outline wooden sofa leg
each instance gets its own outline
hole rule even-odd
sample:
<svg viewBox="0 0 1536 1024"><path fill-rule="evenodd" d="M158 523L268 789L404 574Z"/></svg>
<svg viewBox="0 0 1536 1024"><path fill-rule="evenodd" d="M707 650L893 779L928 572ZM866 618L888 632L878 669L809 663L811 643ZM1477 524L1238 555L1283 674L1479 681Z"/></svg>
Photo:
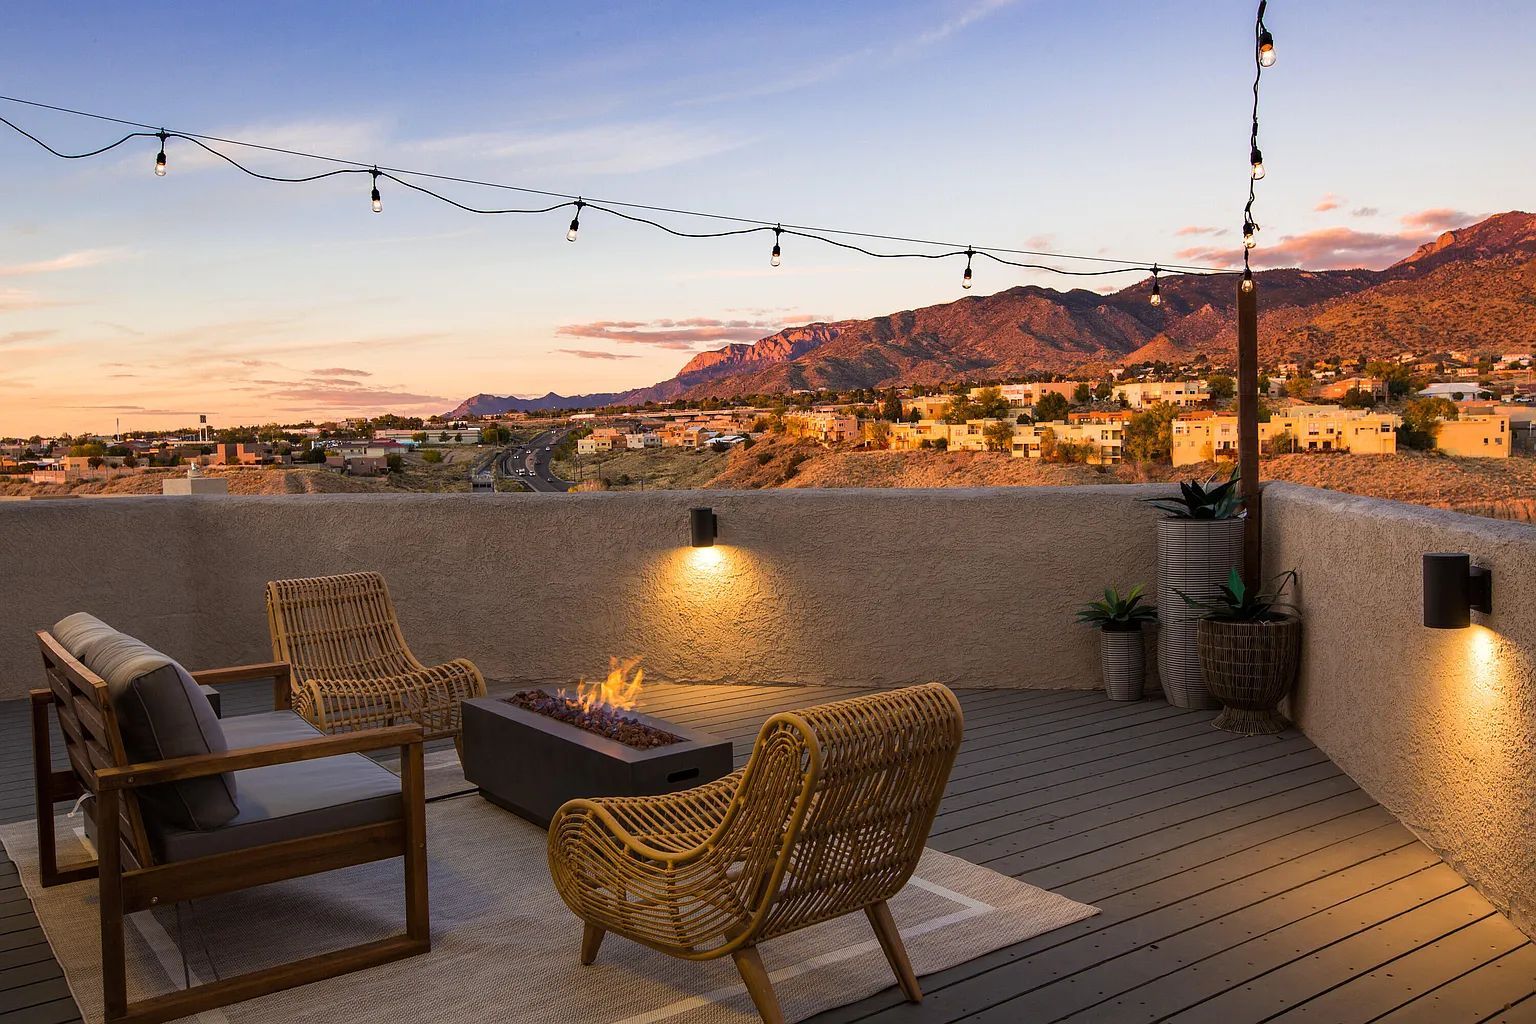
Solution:
<svg viewBox="0 0 1536 1024"><path fill-rule="evenodd" d="M747 946L735 951L732 955L754 1005L765 1024L784 1024L784 1018L758 950L753 946Z"/></svg>
<svg viewBox="0 0 1536 1024"><path fill-rule="evenodd" d="M97 795L97 820L103 1001L104 1019L109 1022L123 1020L127 1015L127 1002L119 806L120 795L115 790L103 789Z"/></svg>
<svg viewBox="0 0 1536 1024"><path fill-rule="evenodd" d="M401 748L402 803L405 827L403 852L407 937L430 948L430 923L425 814L424 753L421 743L410 743Z"/></svg>
<svg viewBox="0 0 1536 1024"><path fill-rule="evenodd" d="M923 995L905 949L902 939L886 902L880 901L866 908L866 913L875 931L881 947L907 1000L914 1003L922 1001Z"/></svg>
<svg viewBox="0 0 1536 1024"><path fill-rule="evenodd" d="M594 964L605 935L605 930L597 926L584 923L580 957L580 962L583 966Z"/></svg>

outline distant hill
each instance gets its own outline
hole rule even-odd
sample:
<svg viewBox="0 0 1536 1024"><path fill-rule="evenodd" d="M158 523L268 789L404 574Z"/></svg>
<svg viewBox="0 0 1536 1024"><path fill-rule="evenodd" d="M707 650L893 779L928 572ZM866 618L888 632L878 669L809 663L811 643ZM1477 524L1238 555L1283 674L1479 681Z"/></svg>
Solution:
<svg viewBox="0 0 1536 1024"><path fill-rule="evenodd" d="M1231 362L1235 353L1235 288L1233 276L1164 276L1162 308L1149 305L1149 282L1139 282L1107 296L1078 288L1064 292L1030 285L881 317L791 327L751 344L736 344L696 355L672 379L624 393L522 400L477 396L455 410L455 415L504 402L538 402L495 409L595 406L823 388L849 388L1006 377L1034 372L1060 372L1151 360L1178 361L1201 355ZM1268 360L1390 355L1407 350L1528 350L1536 348L1536 215L1511 211L1444 234L1385 271L1273 269L1259 272L1261 357Z"/></svg>
<svg viewBox="0 0 1536 1024"><path fill-rule="evenodd" d="M484 416L492 416L514 411L525 412L554 409L575 409L596 407L614 403L620 399L619 393L595 394L580 396L561 396L551 391L542 397L534 398L523 398L480 393L465 400L444 416L449 419L456 419L472 414Z"/></svg>

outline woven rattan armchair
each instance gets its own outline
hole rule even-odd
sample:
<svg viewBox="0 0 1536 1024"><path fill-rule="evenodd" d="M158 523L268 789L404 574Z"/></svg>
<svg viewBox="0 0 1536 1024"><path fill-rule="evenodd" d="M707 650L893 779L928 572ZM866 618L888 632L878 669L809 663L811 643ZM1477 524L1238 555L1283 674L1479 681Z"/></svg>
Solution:
<svg viewBox="0 0 1536 1024"><path fill-rule="evenodd" d="M291 665L294 709L323 732L339 732L411 722L421 725L427 737L459 736L462 700L485 695L485 681L473 662L461 659L434 666L423 665L412 653L404 640L386 584L381 575L372 572L269 582L266 587L266 602L274 659Z"/></svg>
<svg viewBox="0 0 1536 1024"><path fill-rule="evenodd" d="M725 778L686 792L655 797L579 799L564 804L551 823L548 850L553 881L564 902L585 924L581 961L592 964L605 933L610 931L679 958L702 960L732 955L759 1014L770 1024L783 1019L757 947L768 939L859 910L866 912L905 996L915 1003L922 995L886 901L902 889L918 863L963 733L959 702L946 686L927 684L775 715L762 727L747 767Z"/></svg>

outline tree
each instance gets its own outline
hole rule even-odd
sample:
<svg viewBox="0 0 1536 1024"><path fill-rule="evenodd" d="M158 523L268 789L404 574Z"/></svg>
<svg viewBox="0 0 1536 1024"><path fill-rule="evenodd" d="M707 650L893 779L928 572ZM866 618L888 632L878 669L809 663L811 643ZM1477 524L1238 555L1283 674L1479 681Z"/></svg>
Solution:
<svg viewBox="0 0 1536 1024"><path fill-rule="evenodd" d="M1090 403L1093 398L1093 390L1087 382L1083 382L1078 384L1074 391L1073 398L1074 404L1083 405Z"/></svg>
<svg viewBox="0 0 1536 1024"><path fill-rule="evenodd" d="M398 453L391 452L386 454L385 459L388 471L392 473L402 473L404 469L404 458Z"/></svg>
<svg viewBox="0 0 1536 1024"><path fill-rule="evenodd" d="M1406 447L1419 450L1432 450L1436 445L1436 439L1441 421L1460 417L1458 407L1448 399L1437 397L1410 399L1404 405L1402 411L1402 425L1398 430L1398 440Z"/></svg>
<svg viewBox="0 0 1536 1024"><path fill-rule="evenodd" d="M138 459L131 453L122 457L121 465L126 468L136 468L138 464Z"/></svg>
<svg viewBox="0 0 1536 1024"><path fill-rule="evenodd" d="M916 424L921 422L921 414L918 408L915 407L907 414L906 421L911 424Z"/></svg>
<svg viewBox="0 0 1536 1024"><path fill-rule="evenodd" d="M418 431L412 435L411 439L419 444L424 444L428 439L428 434L424 431Z"/></svg>
<svg viewBox="0 0 1536 1024"><path fill-rule="evenodd" d="M1035 405L1035 418L1036 422L1064 421L1069 413L1070 405L1067 399L1059 393L1052 391L1041 396Z"/></svg>
<svg viewBox="0 0 1536 1024"><path fill-rule="evenodd" d="M880 415L881 419L892 422L896 422L902 420L902 405L896 393L893 389L888 393L883 402Z"/></svg>
<svg viewBox="0 0 1536 1024"><path fill-rule="evenodd" d="M968 397L964 395L956 395L947 403L943 417L944 422L951 424L962 424L971 419L982 418L976 404Z"/></svg>
<svg viewBox="0 0 1536 1024"><path fill-rule="evenodd" d="M421 453L423 461L429 464L437 464L443 462L443 453L437 449L426 449Z"/></svg>
<svg viewBox="0 0 1536 1024"><path fill-rule="evenodd" d="M995 452L1007 452L1011 450L1014 427L1014 422L1005 418L988 424L984 430L984 439L987 450Z"/></svg>
<svg viewBox="0 0 1536 1024"><path fill-rule="evenodd" d="M864 425L864 435L873 447L883 449L889 447L890 429L890 424L883 419L867 421Z"/></svg>
<svg viewBox="0 0 1536 1024"><path fill-rule="evenodd" d="M1039 448L1041 460L1047 462L1057 461L1058 441L1054 430L1048 427L1042 429L1039 433Z"/></svg>
<svg viewBox="0 0 1536 1024"><path fill-rule="evenodd" d="M91 469L100 469L105 463L105 457L98 455L93 455L88 457L88 464Z"/></svg>
<svg viewBox="0 0 1536 1024"><path fill-rule="evenodd" d="M1010 414L1010 404L999 387L991 386L979 389L971 401L976 415L970 418L996 419L1006 419Z"/></svg>
<svg viewBox="0 0 1536 1024"><path fill-rule="evenodd" d="M106 448L97 442L72 445L68 450L68 456L73 457L99 457L106 454Z"/></svg>
<svg viewBox="0 0 1536 1024"><path fill-rule="evenodd" d="M1171 461L1172 436L1171 424L1178 410L1168 402L1157 402L1146 409L1134 414L1126 424L1123 447L1126 458L1138 462Z"/></svg>
<svg viewBox="0 0 1536 1024"><path fill-rule="evenodd" d="M1112 393L1112 386L1108 378L1098 382L1094 388L1094 398L1098 401L1102 402L1110 398Z"/></svg>
<svg viewBox="0 0 1536 1024"><path fill-rule="evenodd" d="M326 458L326 451L323 447L312 446L300 455L298 461L307 464L320 464L325 462Z"/></svg>
<svg viewBox="0 0 1536 1024"><path fill-rule="evenodd" d="M1264 454L1271 457L1292 452L1295 444L1295 437L1289 431L1283 431L1270 437L1264 444Z"/></svg>
<svg viewBox="0 0 1536 1024"><path fill-rule="evenodd" d="M1340 399L1340 405L1345 408L1357 409L1362 408L1373 408L1378 402L1374 395L1357 387L1348 390Z"/></svg>
<svg viewBox="0 0 1536 1024"><path fill-rule="evenodd" d="M1235 381L1231 376L1224 374L1215 374L1208 377L1207 382L1212 402L1224 403L1231 400L1235 394Z"/></svg>

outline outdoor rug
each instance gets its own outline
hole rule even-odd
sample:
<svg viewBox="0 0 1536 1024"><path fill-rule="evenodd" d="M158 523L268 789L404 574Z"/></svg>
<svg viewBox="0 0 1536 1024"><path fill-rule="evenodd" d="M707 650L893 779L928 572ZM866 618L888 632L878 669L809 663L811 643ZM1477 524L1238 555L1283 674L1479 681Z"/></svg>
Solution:
<svg viewBox="0 0 1536 1024"><path fill-rule="evenodd" d="M593 967L577 963L582 926L561 903L548 877L544 831L471 795L427 805L433 949L429 954L211 1011L191 1018L205 1024L249 1024L296 1021L335 1024L389 1020L547 1024L747 1024L758 1021L730 958L702 963L677 960L611 935ZM203 900L182 913L194 984L396 933L403 927L402 873L398 859ZM929 974L1092 915L1097 910L943 853L927 850L912 881L890 904L918 975ZM770 941L761 950L787 1019L796 1021L892 987L894 979L864 915L855 914ZM97 890L91 880L44 890L37 884L35 835L31 822L0 828L0 833L87 1023L102 1021ZM130 997L143 997L182 986L183 971L174 912L166 908L132 915L126 927ZM61 860L88 855L79 818L59 820Z"/></svg>

